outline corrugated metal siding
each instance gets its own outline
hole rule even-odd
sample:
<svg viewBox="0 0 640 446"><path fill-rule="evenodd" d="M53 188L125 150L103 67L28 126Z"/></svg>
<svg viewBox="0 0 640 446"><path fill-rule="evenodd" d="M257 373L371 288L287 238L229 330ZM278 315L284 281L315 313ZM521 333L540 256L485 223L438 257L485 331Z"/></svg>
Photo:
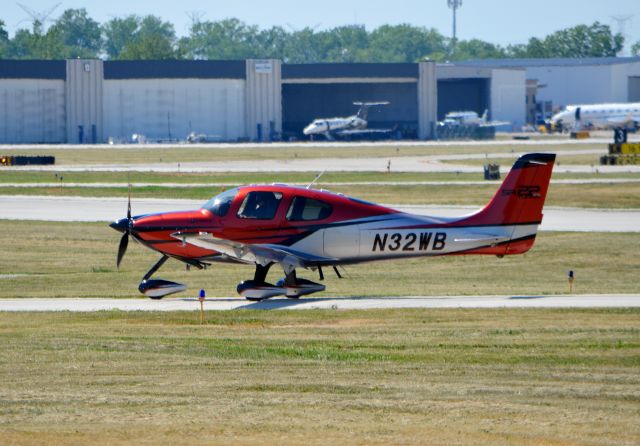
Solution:
<svg viewBox="0 0 640 446"><path fill-rule="evenodd" d="M66 93L67 127L67 143L81 143L103 142L103 62L99 60L90 60L75 59L67 61L67 71L65 89ZM92 131L94 125L96 130L95 141ZM78 127L82 125L82 133Z"/></svg>
<svg viewBox="0 0 640 446"><path fill-rule="evenodd" d="M126 80L104 80L104 88L105 138L129 139L134 133L142 134L151 139L184 139L191 132L218 136L225 140L234 140L245 135L245 81L237 79L130 79Z"/></svg>
<svg viewBox="0 0 640 446"><path fill-rule="evenodd" d="M62 143L66 141L65 122L65 107L64 80L24 79L1 79L0 84L0 143Z"/></svg>
<svg viewBox="0 0 640 446"><path fill-rule="evenodd" d="M282 132L282 97L281 64L280 60L246 60L246 135L253 140L258 139L269 142L270 138L271 125L276 133ZM259 138L257 126L261 125L261 134ZM264 69L256 69L257 65Z"/></svg>
<svg viewBox="0 0 640 446"><path fill-rule="evenodd" d="M418 82L417 96L418 98L418 137L421 139L430 139L434 138L434 130L436 122L437 112L437 97L438 99L436 72L436 66L434 62L421 62L419 65L420 76Z"/></svg>

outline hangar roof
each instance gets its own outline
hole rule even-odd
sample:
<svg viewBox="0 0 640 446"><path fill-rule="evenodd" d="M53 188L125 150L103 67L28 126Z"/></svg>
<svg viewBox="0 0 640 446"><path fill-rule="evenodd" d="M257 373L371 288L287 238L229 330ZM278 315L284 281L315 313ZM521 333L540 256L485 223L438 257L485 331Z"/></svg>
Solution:
<svg viewBox="0 0 640 446"><path fill-rule="evenodd" d="M419 74L418 63L315 63L311 64L282 64L282 79L313 78L418 78Z"/></svg>
<svg viewBox="0 0 640 446"><path fill-rule="evenodd" d="M0 78L11 79L54 79L65 80L66 76L66 62L63 60L0 60Z"/></svg>
<svg viewBox="0 0 640 446"><path fill-rule="evenodd" d="M640 62L640 57L594 57L592 58L543 58L521 59L487 59L460 61L455 62L456 65L491 67L523 67L564 66L581 66L604 65L614 65Z"/></svg>

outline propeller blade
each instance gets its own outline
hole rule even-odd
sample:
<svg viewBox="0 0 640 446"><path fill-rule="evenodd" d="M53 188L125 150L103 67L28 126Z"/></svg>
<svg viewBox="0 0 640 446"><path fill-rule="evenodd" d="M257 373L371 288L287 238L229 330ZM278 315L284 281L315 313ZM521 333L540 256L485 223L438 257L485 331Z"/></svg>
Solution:
<svg viewBox="0 0 640 446"><path fill-rule="evenodd" d="M127 218L129 222L130 225L131 223L131 218L132 220L131 211L131 184L129 181L128 188L128 201L127 214Z"/></svg>
<svg viewBox="0 0 640 446"><path fill-rule="evenodd" d="M117 256L117 268L118 268L127 249L129 236L128 232L125 232L122 237L119 244Z"/></svg>

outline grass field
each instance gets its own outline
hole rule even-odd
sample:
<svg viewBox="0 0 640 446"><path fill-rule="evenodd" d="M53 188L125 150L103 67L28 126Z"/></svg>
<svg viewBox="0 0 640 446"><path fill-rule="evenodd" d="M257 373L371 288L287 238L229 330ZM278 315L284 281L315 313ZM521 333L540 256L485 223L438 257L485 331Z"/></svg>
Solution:
<svg viewBox="0 0 640 446"><path fill-rule="evenodd" d="M638 445L640 432L640 310L459 310L208 312L205 326L197 324L197 313L139 313L105 312L89 314L51 313L29 314L0 313L0 440L5 445L165 444L178 445L256 444L479 445Z"/></svg>
<svg viewBox="0 0 640 446"><path fill-rule="evenodd" d="M394 204L424 204L485 205L500 186L494 182L481 185L373 185L340 185L322 182L315 187L322 187L351 196L379 203ZM551 185L545 205L554 206L598 208L640 208L640 183L616 184L557 184ZM126 189L119 187L93 187L89 188L77 187L33 187L25 188L0 186L0 195L37 195L103 197L126 197ZM199 199L205 201L228 187L215 186L207 187L173 188L154 186L132 188L133 198L178 198ZM275 175L275 182L279 181Z"/></svg>
<svg viewBox="0 0 640 446"><path fill-rule="evenodd" d="M130 182L135 183L224 183L243 184L280 182L309 184L316 175L308 172L213 172L207 173L161 172L133 172L62 172L63 178L63 183L120 183L124 185ZM321 178L321 184L327 184L345 182L399 182L422 181L483 181L482 173L436 173L428 172L424 173L396 172L382 174L378 172L325 172ZM53 172L21 171L17 170L0 170L0 184L5 183L59 183L59 173ZM603 174L554 172L553 180L574 179L601 179L638 178L639 174L624 172Z"/></svg>
<svg viewBox="0 0 640 446"><path fill-rule="evenodd" d="M600 156L606 154L607 150L603 146L601 154L560 154L557 156L556 165L592 165L597 167L600 163ZM509 156L507 157L490 157L482 159L457 160L451 161L443 160L444 163L462 164L476 166L481 166L487 163L493 163L505 166L509 166L512 165L517 157L513 156Z"/></svg>
<svg viewBox="0 0 640 446"><path fill-rule="evenodd" d="M130 146L124 149L104 148L59 149L55 148L43 148L19 150L15 154L26 155L51 155L56 157L56 164L63 165L92 164L129 164L203 162L239 160L314 158L389 157L423 155L505 153L542 150L564 150L607 149L602 143L578 143L546 144L541 146L514 144L495 145L479 144L470 141L450 144L433 144L425 143L389 145L374 144L370 145L336 144L300 146L282 144L245 147L241 145L228 147L179 145L158 147ZM10 149L0 151L1 154L13 154Z"/></svg>
<svg viewBox="0 0 640 446"><path fill-rule="evenodd" d="M347 267L343 281L326 271L327 291L317 296L363 296L510 294L519 295L559 294L568 292L566 274L569 269L576 273L575 293L636 293L640 291L638 276L640 269L640 233L564 233L542 232L530 252L521 256L509 256L501 259L491 256L438 257L374 263ZM140 279L160 255L135 243L131 244L119 272L115 268L115 258L120 235L103 223L65 223L0 221L0 231L8 235L3 242L4 256L0 257L1 284L0 298L41 297L139 297L137 289ZM253 276L253 267L241 265L215 264L207 270L186 272L183 265L171 260L155 276L188 284L189 288L185 295L195 296L199 288L204 288L209 296L236 296L235 289L236 284ZM274 267L268 278L275 281L283 275L281 269ZM316 280L318 275L310 271L300 271L303 276Z"/></svg>

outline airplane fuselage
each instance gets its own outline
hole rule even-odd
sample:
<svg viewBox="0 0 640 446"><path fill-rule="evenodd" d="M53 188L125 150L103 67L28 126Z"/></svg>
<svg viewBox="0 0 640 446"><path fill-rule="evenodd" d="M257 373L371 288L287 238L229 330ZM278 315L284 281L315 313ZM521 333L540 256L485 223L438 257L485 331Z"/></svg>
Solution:
<svg viewBox="0 0 640 446"><path fill-rule="evenodd" d="M636 127L640 121L640 103L610 103L608 104L576 105L567 106L566 109L558 113L552 117L551 122L556 125L560 124L565 127L575 127L579 125L590 126L603 129L620 128L629 128Z"/></svg>
<svg viewBox="0 0 640 446"><path fill-rule="evenodd" d="M315 135L328 135L334 132L346 130L354 130L365 129L367 126L367 121L355 115L344 118L333 118L317 119L303 129L303 133L308 136Z"/></svg>

